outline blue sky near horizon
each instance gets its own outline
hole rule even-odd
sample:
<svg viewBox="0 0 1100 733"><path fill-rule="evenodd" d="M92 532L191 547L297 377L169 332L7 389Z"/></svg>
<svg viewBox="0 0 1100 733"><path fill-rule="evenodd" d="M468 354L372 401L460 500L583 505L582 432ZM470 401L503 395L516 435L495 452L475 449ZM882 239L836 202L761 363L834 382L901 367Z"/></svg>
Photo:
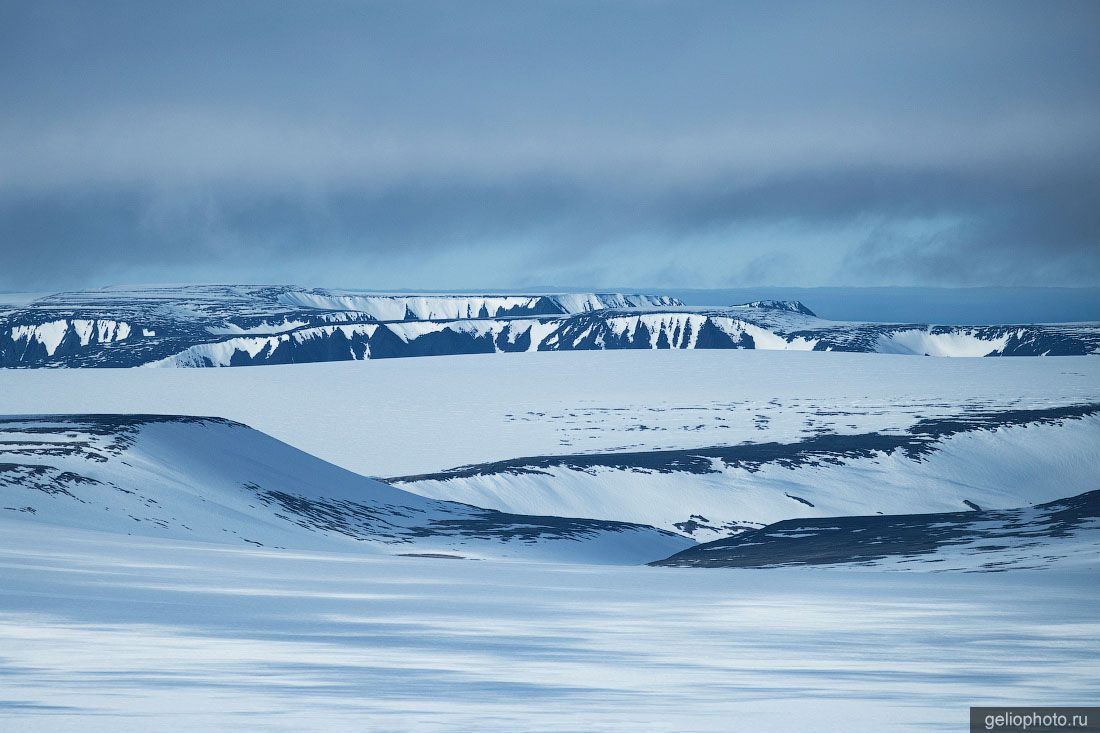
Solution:
<svg viewBox="0 0 1100 733"><path fill-rule="evenodd" d="M265 281L373 288L524 288L544 283L651 284L664 289L849 286L1098 286L1100 274L1100 6L1094 2L765 3L761 2L285 2L0 1L0 290L46 290L140 281Z"/></svg>

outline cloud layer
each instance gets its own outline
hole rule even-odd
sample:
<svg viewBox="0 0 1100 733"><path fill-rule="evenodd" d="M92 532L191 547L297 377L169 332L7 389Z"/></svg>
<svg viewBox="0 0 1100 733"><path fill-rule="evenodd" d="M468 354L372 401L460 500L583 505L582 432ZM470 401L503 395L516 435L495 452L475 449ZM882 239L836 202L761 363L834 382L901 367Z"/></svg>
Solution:
<svg viewBox="0 0 1100 733"><path fill-rule="evenodd" d="M573 282L664 286L956 284L1096 285L1100 277L1100 7L1093 3L752 4L632 2L478 3L25 3L0 6L0 11L0 209L0 289L71 287L126 280L274 280L371 287L500 287Z"/></svg>

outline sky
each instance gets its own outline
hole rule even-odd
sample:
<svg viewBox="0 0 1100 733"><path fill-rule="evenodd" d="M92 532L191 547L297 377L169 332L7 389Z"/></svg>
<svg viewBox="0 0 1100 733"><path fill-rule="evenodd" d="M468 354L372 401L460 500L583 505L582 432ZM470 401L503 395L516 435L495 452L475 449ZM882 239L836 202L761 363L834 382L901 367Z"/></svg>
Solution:
<svg viewBox="0 0 1100 733"><path fill-rule="evenodd" d="M0 290L45 290L143 282L273 282L358 288L516 288L575 283L680 288L864 286L1100 286L1100 2L676 2L638 1L456 2L69 2L0 0Z"/></svg>

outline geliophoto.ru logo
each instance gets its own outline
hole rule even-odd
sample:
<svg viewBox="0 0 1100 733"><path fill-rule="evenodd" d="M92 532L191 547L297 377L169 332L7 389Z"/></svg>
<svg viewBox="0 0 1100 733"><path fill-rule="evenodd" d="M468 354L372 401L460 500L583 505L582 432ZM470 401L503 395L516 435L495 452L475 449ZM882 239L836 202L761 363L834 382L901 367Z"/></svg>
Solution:
<svg viewBox="0 0 1100 733"><path fill-rule="evenodd" d="M1070 731L1077 733L1100 731L1100 707L1017 707L1005 708L983 707L971 707L970 712L970 733L981 731L995 731L1001 733L1049 733Z"/></svg>

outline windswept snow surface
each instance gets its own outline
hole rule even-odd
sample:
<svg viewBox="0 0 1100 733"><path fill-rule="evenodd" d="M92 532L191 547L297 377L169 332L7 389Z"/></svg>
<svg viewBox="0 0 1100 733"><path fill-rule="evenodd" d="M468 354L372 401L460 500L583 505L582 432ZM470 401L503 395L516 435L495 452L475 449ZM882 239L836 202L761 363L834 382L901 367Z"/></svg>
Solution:
<svg viewBox="0 0 1100 733"><path fill-rule="evenodd" d="M779 570L694 571L675 568L621 568L407 558L230 546L82 531L52 532L26 523L0 531L0 729L46 731L310 730L447 731L767 731L774 733L827 731L964 730L970 705L1054 705L1100 698L1095 668L1100 654L1100 605L1094 572L954 574Z"/></svg>

